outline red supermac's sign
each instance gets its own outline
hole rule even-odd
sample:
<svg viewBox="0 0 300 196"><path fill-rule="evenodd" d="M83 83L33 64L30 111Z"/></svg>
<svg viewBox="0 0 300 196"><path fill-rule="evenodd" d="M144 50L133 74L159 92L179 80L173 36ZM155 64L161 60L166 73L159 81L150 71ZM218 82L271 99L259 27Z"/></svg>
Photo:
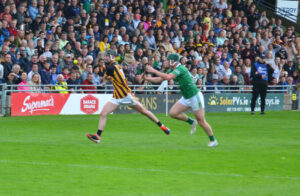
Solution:
<svg viewBox="0 0 300 196"><path fill-rule="evenodd" d="M11 115L14 116L20 116L37 115L41 115L60 114L61 111L64 106L70 95L68 94L46 93L12 93L11 96Z"/></svg>
<svg viewBox="0 0 300 196"><path fill-rule="evenodd" d="M92 95L88 95L86 96L82 98L81 97L80 104L80 110L85 113L88 114L92 114L96 112L97 112L99 107L98 108L99 103L98 98L97 98Z"/></svg>

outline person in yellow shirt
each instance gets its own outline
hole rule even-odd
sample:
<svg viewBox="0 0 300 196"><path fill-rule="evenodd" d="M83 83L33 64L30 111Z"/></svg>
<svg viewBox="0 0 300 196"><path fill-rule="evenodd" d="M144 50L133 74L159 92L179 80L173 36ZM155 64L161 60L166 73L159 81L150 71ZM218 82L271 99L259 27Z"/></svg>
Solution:
<svg viewBox="0 0 300 196"><path fill-rule="evenodd" d="M100 42L99 47L102 53L103 53L107 50L110 49L110 44L108 43L109 39L108 36L106 36L102 39L104 40Z"/></svg>
<svg viewBox="0 0 300 196"><path fill-rule="evenodd" d="M56 89L58 93L67 94L68 94L68 90L66 89L68 89L67 84L68 83L64 82L64 78L62 74L59 74L57 77L57 82L54 87L55 91Z"/></svg>
<svg viewBox="0 0 300 196"><path fill-rule="evenodd" d="M203 20L204 26L205 24L205 29L207 30L211 30L212 24L212 22L210 16L210 12L206 12L205 15L204 19Z"/></svg>

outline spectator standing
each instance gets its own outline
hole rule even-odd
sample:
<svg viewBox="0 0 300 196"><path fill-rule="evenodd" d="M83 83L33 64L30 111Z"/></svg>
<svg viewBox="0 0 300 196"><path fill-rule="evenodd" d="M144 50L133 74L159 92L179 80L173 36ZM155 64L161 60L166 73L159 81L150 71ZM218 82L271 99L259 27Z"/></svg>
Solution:
<svg viewBox="0 0 300 196"><path fill-rule="evenodd" d="M265 114L264 109L265 111L265 100L267 92L267 88L269 79L271 79L273 72L273 70L271 66L267 64L265 64L265 59L263 58L258 58L258 61L253 64L251 71L251 75L253 87L252 93L251 106L251 112L252 116L254 114L254 110L258 96L259 95L260 95L261 101L261 114Z"/></svg>

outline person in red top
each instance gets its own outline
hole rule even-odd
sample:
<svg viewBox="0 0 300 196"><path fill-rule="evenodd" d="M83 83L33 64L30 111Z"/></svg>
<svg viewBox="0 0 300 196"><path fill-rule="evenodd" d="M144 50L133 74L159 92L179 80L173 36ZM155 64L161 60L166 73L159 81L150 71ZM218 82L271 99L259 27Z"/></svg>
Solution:
<svg viewBox="0 0 300 196"><path fill-rule="evenodd" d="M86 80L83 81L82 85L94 85L93 80L93 74L91 73L89 73ZM95 90L97 89L96 86L84 86L81 88L85 91L83 92L89 94L96 93L96 91L88 91L91 90Z"/></svg>
<svg viewBox="0 0 300 196"><path fill-rule="evenodd" d="M17 23L17 21L18 20L14 19L10 22L10 26L8 28L10 35L14 35L15 39L17 37L18 33L18 31L16 27Z"/></svg>
<svg viewBox="0 0 300 196"><path fill-rule="evenodd" d="M63 68L63 74L65 82L66 81L70 78L70 73L68 68L66 67Z"/></svg>

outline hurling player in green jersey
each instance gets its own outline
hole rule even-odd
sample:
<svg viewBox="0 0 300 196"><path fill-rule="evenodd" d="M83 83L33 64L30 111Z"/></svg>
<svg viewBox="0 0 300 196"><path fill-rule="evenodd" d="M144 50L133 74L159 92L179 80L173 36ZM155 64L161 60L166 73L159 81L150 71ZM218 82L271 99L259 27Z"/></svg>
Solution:
<svg viewBox="0 0 300 196"><path fill-rule="evenodd" d="M178 84L182 94L182 96L178 102L173 105L169 112L170 116L173 118L187 122L191 125L191 134L194 134L198 123L201 126L209 137L210 141L208 144L209 147L213 147L218 145L217 141L214 137L213 132L211 126L207 122L205 118L205 112L204 108L205 108L204 98L202 94L193 81L188 70L185 66L180 64L179 59L180 59L179 55L175 53L170 53L167 58L169 60L170 66L172 70L170 73L166 74L154 69L153 67L149 66L145 67L147 72L155 74L158 77L145 76L145 79L151 82L155 83L159 83L165 80L174 80L174 82ZM190 108L192 109L196 120L189 118L184 112Z"/></svg>

